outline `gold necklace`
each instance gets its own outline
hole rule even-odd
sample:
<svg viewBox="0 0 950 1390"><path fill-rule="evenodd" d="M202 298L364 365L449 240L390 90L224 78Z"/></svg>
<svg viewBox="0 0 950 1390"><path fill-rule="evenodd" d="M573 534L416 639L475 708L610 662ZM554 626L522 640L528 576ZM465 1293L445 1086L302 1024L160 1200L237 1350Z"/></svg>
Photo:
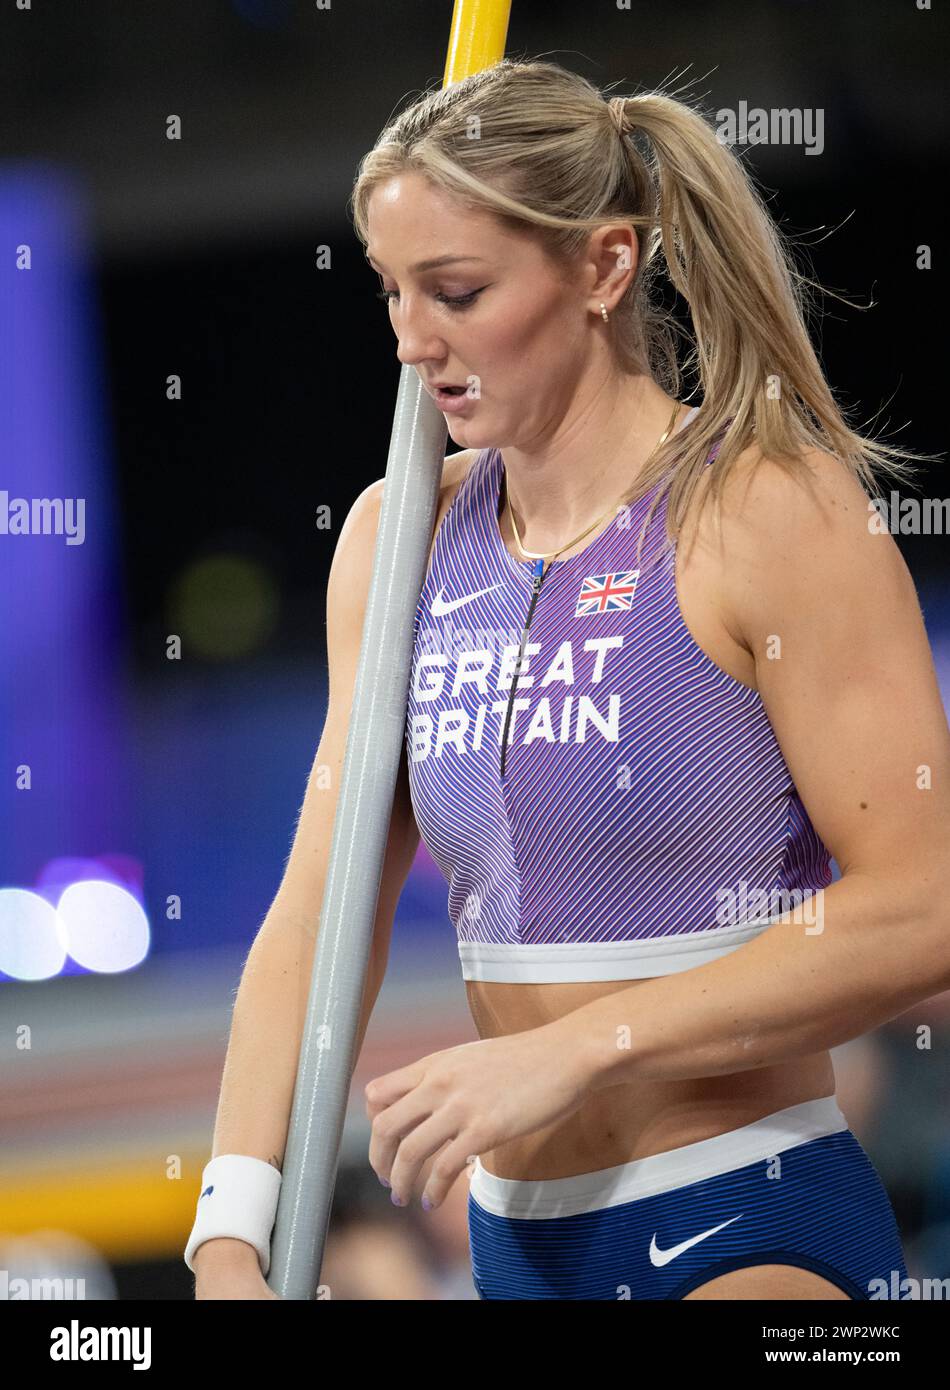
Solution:
<svg viewBox="0 0 950 1390"><path fill-rule="evenodd" d="M523 547L511 506L507 486L506 472L503 476L505 499L514 538L519 551L527 559L552 559L565 550L570 548L597 527L619 503L620 499L588 527L572 540L553 552L542 553L530 552ZM644 464L644 469L656 452L671 434L681 403L676 402L668 425Z"/></svg>

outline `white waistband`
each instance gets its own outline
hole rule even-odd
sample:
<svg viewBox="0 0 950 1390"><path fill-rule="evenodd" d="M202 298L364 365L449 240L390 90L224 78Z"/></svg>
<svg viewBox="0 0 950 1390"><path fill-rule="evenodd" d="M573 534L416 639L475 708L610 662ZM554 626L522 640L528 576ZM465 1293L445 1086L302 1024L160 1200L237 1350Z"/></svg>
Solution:
<svg viewBox="0 0 950 1390"><path fill-rule="evenodd" d="M457 943L463 979L504 983L543 983L608 981L662 976L686 970L725 955L761 933L774 922L769 919L652 939L598 942L536 943L491 943L461 940Z"/></svg>
<svg viewBox="0 0 950 1390"><path fill-rule="evenodd" d="M563 1178L544 1180L504 1179L486 1171L476 1157L470 1187L471 1196L482 1209L500 1216L522 1219L549 1219L593 1211L638 1200L773 1157L782 1151L849 1127L834 1094L795 1105L723 1134L603 1170Z"/></svg>

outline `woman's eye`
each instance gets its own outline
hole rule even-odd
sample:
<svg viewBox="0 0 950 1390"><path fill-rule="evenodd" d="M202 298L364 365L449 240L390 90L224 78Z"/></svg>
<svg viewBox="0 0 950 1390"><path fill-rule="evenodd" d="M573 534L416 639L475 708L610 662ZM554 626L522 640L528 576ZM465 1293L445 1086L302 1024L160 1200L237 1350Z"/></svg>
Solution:
<svg viewBox="0 0 950 1390"><path fill-rule="evenodd" d="M454 309L464 308L471 304L482 291L482 287L463 296L452 297L440 293L436 295L438 301ZM397 291L389 291L384 289L378 292L376 297L387 304L394 299L398 300L399 296Z"/></svg>
<svg viewBox="0 0 950 1390"><path fill-rule="evenodd" d="M455 297L447 296L440 294L436 296L439 301L448 305L454 308L463 308L473 303L475 299L483 290L477 289L464 295Z"/></svg>

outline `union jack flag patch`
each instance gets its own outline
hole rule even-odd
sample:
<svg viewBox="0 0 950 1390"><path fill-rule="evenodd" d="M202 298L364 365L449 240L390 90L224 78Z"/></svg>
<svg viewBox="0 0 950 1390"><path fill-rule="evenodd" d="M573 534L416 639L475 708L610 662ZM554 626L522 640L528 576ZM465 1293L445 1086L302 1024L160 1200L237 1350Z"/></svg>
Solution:
<svg viewBox="0 0 950 1390"><path fill-rule="evenodd" d="M575 617L631 609L637 581L640 570L588 576L583 579L576 604Z"/></svg>

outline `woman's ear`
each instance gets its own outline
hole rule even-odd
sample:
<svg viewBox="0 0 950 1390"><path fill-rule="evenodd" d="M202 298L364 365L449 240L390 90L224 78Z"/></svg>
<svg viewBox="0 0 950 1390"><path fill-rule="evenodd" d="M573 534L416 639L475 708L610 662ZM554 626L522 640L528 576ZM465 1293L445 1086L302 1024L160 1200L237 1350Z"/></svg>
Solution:
<svg viewBox="0 0 950 1390"><path fill-rule="evenodd" d="M638 242L633 228L627 223L612 223L596 229L591 235L588 247L586 267L592 311L599 312L600 302L605 302L609 312L627 291L636 273L639 254Z"/></svg>

